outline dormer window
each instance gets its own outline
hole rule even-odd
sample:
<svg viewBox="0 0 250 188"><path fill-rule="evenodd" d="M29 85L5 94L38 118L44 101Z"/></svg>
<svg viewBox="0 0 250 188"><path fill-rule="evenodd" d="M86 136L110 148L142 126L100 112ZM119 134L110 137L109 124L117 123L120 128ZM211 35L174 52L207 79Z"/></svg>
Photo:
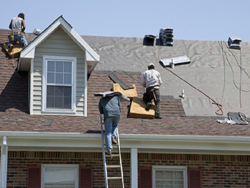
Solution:
<svg viewBox="0 0 250 188"><path fill-rule="evenodd" d="M42 108L44 112L51 112L58 113L56 112L65 113L71 113L69 112L75 113L75 86L76 88L75 80L76 58L72 57L62 57L48 56L44 56L43 61L43 108Z"/></svg>

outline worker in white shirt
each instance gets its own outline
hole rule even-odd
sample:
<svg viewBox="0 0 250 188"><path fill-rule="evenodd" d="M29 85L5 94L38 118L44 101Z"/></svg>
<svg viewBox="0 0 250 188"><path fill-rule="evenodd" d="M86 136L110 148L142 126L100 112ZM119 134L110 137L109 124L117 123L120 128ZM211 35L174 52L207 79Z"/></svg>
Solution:
<svg viewBox="0 0 250 188"><path fill-rule="evenodd" d="M18 15L19 16L12 19L9 25L9 27L12 31L14 36L14 40L13 41L8 43L8 48L9 52L11 52L13 48L15 43L18 41L20 42L18 43L24 46L24 47L28 45L27 41L26 40L24 35L24 31L26 28L25 22L24 19L24 15L25 14L21 13Z"/></svg>
<svg viewBox="0 0 250 188"><path fill-rule="evenodd" d="M148 65L148 70L143 73L141 80L142 85L145 87L146 87L146 93L144 93L143 98L144 101L146 105L146 110L149 110L152 105L151 101L154 99L155 105L155 118L158 119L162 119L160 112L160 94L159 87L161 86L162 82L160 74L157 70L156 72L153 62Z"/></svg>

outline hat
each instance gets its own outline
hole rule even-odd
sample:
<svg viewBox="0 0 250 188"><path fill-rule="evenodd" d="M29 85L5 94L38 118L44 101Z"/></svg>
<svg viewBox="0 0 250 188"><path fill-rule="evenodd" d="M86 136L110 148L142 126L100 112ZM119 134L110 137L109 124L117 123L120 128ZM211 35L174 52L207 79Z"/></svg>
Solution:
<svg viewBox="0 0 250 188"><path fill-rule="evenodd" d="M154 63L150 63L148 66L148 67L153 66L154 66Z"/></svg>

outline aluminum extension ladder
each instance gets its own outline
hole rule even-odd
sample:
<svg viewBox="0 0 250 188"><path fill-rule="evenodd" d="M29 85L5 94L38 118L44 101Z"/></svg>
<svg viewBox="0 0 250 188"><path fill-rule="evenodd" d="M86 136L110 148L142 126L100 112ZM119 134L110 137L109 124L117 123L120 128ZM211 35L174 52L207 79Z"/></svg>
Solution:
<svg viewBox="0 0 250 188"><path fill-rule="evenodd" d="M103 162L104 170L105 184L105 188L108 188L108 182L112 180L121 180L121 187L124 188L124 180L123 173L122 162L120 146L119 133L118 131L117 133L117 140L118 144L114 144L117 146L117 151L118 153L113 154L113 152L112 151L112 155L106 155L105 152L106 145L104 141L105 141L105 134L103 130L104 123L102 121L102 115L100 114L101 131L102 135L102 144ZM112 176L108 176L108 169L115 169L120 168L120 175L122 176L116 177ZM106 161L106 158L110 158L111 159L115 158L119 160L118 163L120 164L116 165L108 165Z"/></svg>

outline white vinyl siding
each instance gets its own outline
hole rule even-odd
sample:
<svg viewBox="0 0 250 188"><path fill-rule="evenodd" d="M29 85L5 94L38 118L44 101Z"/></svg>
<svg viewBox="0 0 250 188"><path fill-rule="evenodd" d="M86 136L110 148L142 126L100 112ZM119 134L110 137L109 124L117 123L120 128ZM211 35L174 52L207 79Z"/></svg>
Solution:
<svg viewBox="0 0 250 188"><path fill-rule="evenodd" d="M84 91L86 90L85 86L88 85L85 83L86 77L85 70L86 64L85 53L60 27L53 32L50 36L39 45L35 48L35 54L33 72L33 86L32 90L33 96L32 95L33 100L31 104L32 104L33 114L51 114L46 112L42 112L42 104L43 106L42 97L42 86L43 86L42 82L43 78L42 79L43 73L43 57L46 56L71 57L75 57L77 62L76 67L76 76L75 74L76 82L76 96L74 96L76 100L75 114L68 114L73 115L82 116L86 114L85 110L85 106L86 102L85 100L86 96ZM60 115L60 113L54 113L54 115ZM61 115L65 115L64 113Z"/></svg>

